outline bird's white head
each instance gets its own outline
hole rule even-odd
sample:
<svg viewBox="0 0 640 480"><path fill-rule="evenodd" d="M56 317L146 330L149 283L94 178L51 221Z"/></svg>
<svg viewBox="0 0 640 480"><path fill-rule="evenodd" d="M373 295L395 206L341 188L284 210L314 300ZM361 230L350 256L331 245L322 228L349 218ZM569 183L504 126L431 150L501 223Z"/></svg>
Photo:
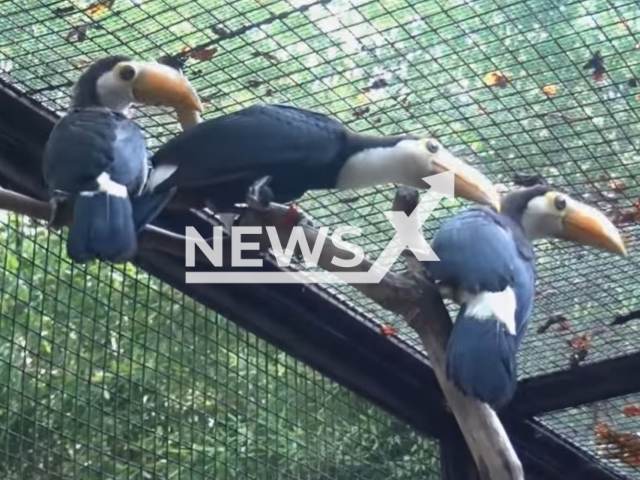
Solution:
<svg viewBox="0 0 640 480"><path fill-rule="evenodd" d="M133 103L171 107L175 109L181 124L185 128L199 121L199 114L203 109L196 92L185 77L177 70L159 63L134 61L127 56L112 56L96 61L81 75L75 84L71 107L101 106L125 114Z"/></svg>
<svg viewBox="0 0 640 480"><path fill-rule="evenodd" d="M628 256L625 244L618 230L614 225L602 212L563 193L556 191L551 191L545 186L538 186L516 191L504 197L502 211L507 214L512 213L517 219L519 205L521 210L520 221L527 237L531 239L542 238L556 238L570 241L584 245L596 247L623 256Z"/></svg>

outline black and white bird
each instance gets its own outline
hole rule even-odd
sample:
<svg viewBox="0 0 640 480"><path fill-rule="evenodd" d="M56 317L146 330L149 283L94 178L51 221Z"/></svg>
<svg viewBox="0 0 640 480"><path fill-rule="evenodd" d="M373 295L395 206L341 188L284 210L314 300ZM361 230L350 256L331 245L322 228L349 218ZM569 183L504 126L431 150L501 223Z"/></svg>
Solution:
<svg viewBox="0 0 640 480"><path fill-rule="evenodd" d="M440 261L424 262L428 275L439 284L444 296L452 299L461 306L447 347L447 375L462 392L494 406L500 406L511 400L517 385L517 353L526 331L533 308L536 276L533 241L542 238L557 238L603 249L626 257L626 247L616 227L599 211L564 194L550 190L544 184L516 191L504 196L500 213L481 207L471 208L453 217L442 225L431 244Z"/></svg>
<svg viewBox="0 0 640 480"><path fill-rule="evenodd" d="M73 205L73 212L67 244L68 254L72 260L79 262L101 259L113 262L125 262L134 255L137 245L136 233L161 210L173 193L170 188L152 195L139 195L146 182L149 166L145 138L140 128L126 115L133 102L151 105L174 106L184 127L198 123L201 106L197 96L186 79L176 70L156 63L136 62L125 56L113 56L96 61L80 77L74 87L69 111L55 126L46 145L43 158L43 177L50 191L55 210L62 205Z"/></svg>
<svg viewBox="0 0 640 480"><path fill-rule="evenodd" d="M425 189L424 177L448 171L455 172L455 195L497 208L500 197L489 180L479 171L453 155L436 140L403 136L389 137L357 134L338 121L322 114L291 106L259 104L203 122L181 133L161 147L151 159L154 169L149 178L148 191L161 192L174 188L188 193L193 201L205 203L218 213L232 211L236 205L247 202L256 207L272 202L285 203L297 200L308 191L323 189L353 189L393 183Z"/></svg>

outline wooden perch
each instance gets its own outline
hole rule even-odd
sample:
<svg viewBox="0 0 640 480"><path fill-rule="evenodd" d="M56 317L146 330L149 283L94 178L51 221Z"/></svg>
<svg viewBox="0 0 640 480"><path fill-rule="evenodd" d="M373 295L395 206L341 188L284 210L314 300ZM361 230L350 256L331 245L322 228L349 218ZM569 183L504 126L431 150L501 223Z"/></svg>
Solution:
<svg viewBox="0 0 640 480"><path fill-rule="evenodd" d="M407 256L408 270L404 274L387 273L379 284L368 284L354 285L360 291L383 307L404 317L407 322L419 335L444 394L463 434L482 480L524 480L522 466L496 413L487 405L462 394L446 377L446 347L451 328L451 320L437 288L425 279L420 263L413 256ZM51 205L7 190L0 189L0 208L47 221L51 215ZM274 204L265 212L247 211L241 218L240 223L244 226L275 226L281 239L282 245L286 245L292 229L284 219L288 208ZM147 227L139 239L140 248L157 250L183 257L185 251L184 237L153 227ZM350 259L353 254L340 248L327 237L318 262L320 267L333 272L360 272L369 270L373 262L366 260L356 267L339 268L330 261L334 257ZM419 196L415 189L400 188L396 193L393 210L402 210L408 215L417 207ZM303 227L311 251L318 237L318 231L310 227ZM202 252L196 249L197 258L207 261ZM264 237L263 246L269 246Z"/></svg>

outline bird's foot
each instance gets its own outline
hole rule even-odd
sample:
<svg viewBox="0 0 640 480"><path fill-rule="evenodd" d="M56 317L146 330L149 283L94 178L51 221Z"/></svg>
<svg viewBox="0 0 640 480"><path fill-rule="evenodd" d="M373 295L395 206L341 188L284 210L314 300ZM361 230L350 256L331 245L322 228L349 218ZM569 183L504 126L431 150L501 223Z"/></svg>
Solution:
<svg viewBox="0 0 640 480"><path fill-rule="evenodd" d="M51 206L51 212L50 216L48 220L48 227L53 230L58 230L62 227L64 223L64 219L65 211L69 209L65 207L64 201L66 197L63 197L54 195L50 198L49 203Z"/></svg>
<svg viewBox="0 0 640 480"><path fill-rule="evenodd" d="M274 197L274 193L268 185L272 180L272 176L265 176L254 182L249 188L246 195L246 202L249 208L260 211L266 210L270 205Z"/></svg>

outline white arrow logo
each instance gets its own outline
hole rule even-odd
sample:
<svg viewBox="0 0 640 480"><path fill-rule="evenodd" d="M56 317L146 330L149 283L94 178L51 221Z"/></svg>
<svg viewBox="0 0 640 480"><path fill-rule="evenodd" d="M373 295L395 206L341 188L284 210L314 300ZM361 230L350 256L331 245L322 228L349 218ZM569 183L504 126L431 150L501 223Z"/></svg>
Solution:
<svg viewBox="0 0 640 480"><path fill-rule="evenodd" d="M397 232L368 272L311 272L307 271L283 272L186 272L186 283L266 283L281 283L364 284L379 283L397 260L405 248L409 248L420 261L440 261L422 234L421 228L443 197L454 198L454 172L445 172L440 174L422 179L432 187L422 198L414 212L408 217L404 212L390 211L384 213ZM195 266L195 246L200 247L209 259L216 258L213 251L194 228L187 227L186 256L187 266ZM349 260L334 259L332 263L358 265L364 260L364 253L361 248L349 243L338 241L334 236L333 240L336 245L354 253L354 258ZM284 251L279 241L274 245L272 233L267 228L279 266L288 266L295 246L291 241ZM301 248L307 266L316 266L321 248L310 250L303 235L296 234L296 241L304 246ZM255 249L255 244L247 243L235 246L240 250ZM359 227L340 227L351 232L360 231ZM317 241L325 241L327 227ZM220 237L219 233L214 231L214 237ZM234 234L232 238L240 238ZM221 249L221 241L217 245ZM257 262L262 260L251 260Z"/></svg>

